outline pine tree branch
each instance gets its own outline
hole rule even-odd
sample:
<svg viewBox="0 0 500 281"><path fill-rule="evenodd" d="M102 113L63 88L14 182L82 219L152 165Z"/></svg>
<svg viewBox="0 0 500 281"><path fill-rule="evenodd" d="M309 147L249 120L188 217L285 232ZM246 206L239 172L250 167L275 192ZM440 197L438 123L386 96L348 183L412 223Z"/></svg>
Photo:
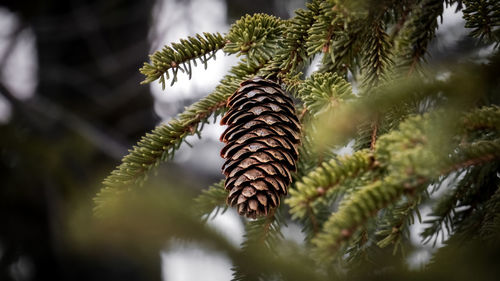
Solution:
<svg viewBox="0 0 500 281"><path fill-rule="evenodd" d="M335 37L330 46L328 52L324 53L319 71L323 73L330 72L337 73L345 79L347 79L347 74L349 70L354 75L357 73L359 65L362 44L363 32L363 25L360 19L356 21L351 21L348 27L340 31L336 32Z"/></svg>
<svg viewBox="0 0 500 281"><path fill-rule="evenodd" d="M433 248L436 244L438 238L444 227L446 228L448 233L451 233L452 221L452 216L454 216L455 210L458 202L463 196L458 190L454 190L448 194L447 194L440 199L438 203L434 205L432 211L427 217L433 217L422 222L428 225L420 234L423 243L425 244L430 242L434 236Z"/></svg>
<svg viewBox="0 0 500 281"><path fill-rule="evenodd" d="M322 231L312 240L320 260L330 260L334 258L333 254L340 248L365 221L376 215L378 211L392 204L404 194L411 196L440 176L449 174L451 172L472 166L484 164L500 158L500 139L489 141L482 141L443 150L442 146L446 143L440 140L441 136L437 137L434 131L436 124L443 124L432 118L417 116L408 120L401 124L400 129L381 137L375 155L375 161L380 162L380 166L387 169L387 176L363 187L342 201L338 211L331 216L325 223ZM438 153L437 149L442 149Z"/></svg>
<svg viewBox="0 0 500 281"><path fill-rule="evenodd" d="M385 215L378 224L380 228L375 235L386 236L379 240L376 245L381 248L393 245L393 254L397 253L399 248L404 255L404 250L402 242L404 238L408 239L410 236L408 226L414 223L414 215L416 214L420 219L420 214L418 210L418 206L422 199L419 196L415 197L407 197L405 201L391 208L385 210Z"/></svg>
<svg viewBox="0 0 500 281"><path fill-rule="evenodd" d="M392 48L389 35L385 31L385 27L384 22L380 19L374 19L366 35L367 39L364 44L362 53L364 54L363 59L363 64L361 70L363 77L362 87L369 89L371 88L380 82L387 79L387 73L392 63L391 57L392 55Z"/></svg>
<svg viewBox="0 0 500 281"><path fill-rule="evenodd" d="M308 55L311 56L321 51L325 53L329 52L330 41L331 41L334 31L338 26L337 15L335 5L330 1L326 1L320 3L319 9L319 13L316 20L309 30L308 33L309 35L306 41L306 46Z"/></svg>
<svg viewBox="0 0 500 281"><path fill-rule="evenodd" d="M162 50L150 55L151 63L146 63L139 71L147 77L142 83L149 83L158 79L164 90L166 80L170 79L170 72L172 76L171 86L177 81L177 75L179 70L188 74L190 79L192 74L192 69L191 62L196 66L196 58L207 68L207 63L211 58L215 59L215 55L218 50L222 49L229 54L245 54L247 57L246 62L254 64L260 64L265 62L272 58L277 47L278 40L282 32L282 21L275 17L263 14L256 14L243 17L232 25L228 33L225 37L218 33L203 33L203 36L198 34L194 37L188 37L187 40L181 39L179 43L172 43L172 46L165 46Z"/></svg>
<svg viewBox="0 0 500 281"><path fill-rule="evenodd" d="M312 241L315 247L315 253L319 258L317 259L327 262L334 260L339 247L351 237L357 228L361 226L367 219L375 215L377 211L389 205L394 200L398 198L401 192L398 192L398 183L392 182L392 179L386 178L385 183L380 180L363 187L362 189L351 196L347 201L343 201L337 212L333 214L325 223L322 230Z"/></svg>
<svg viewBox="0 0 500 281"><path fill-rule="evenodd" d="M350 85L343 79L335 74L327 73L315 73L304 81L300 80L296 80L289 84L295 87L297 92L297 96L304 101L304 107L302 116L300 119L303 124L309 124L309 120L316 114L321 111L326 111L334 109L339 105L353 98L354 98ZM310 130L315 130L310 126L304 125L302 132L302 142L299 151L301 156L298 163L298 172L295 178L300 181L308 174L326 159L332 158L334 154L322 153L318 154L315 147L308 135ZM309 203L308 205L303 207L303 211L307 213L307 219L303 215L301 219L305 219L305 223L309 223L311 229L315 234L318 230L322 219L318 217L323 212L317 204L313 209ZM292 192L297 190L294 187Z"/></svg>
<svg viewBox="0 0 500 281"><path fill-rule="evenodd" d="M484 107L477 110L472 111L465 115L462 121L464 125L464 130L471 132L475 131L492 130L500 131L500 107L496 105L491 105L493 106Z"/></svg>
<svg viewBox="0 0 500 281"><path fill-rule="evenodd" d="M451 162L455 162L451 164L445 169L441 171L443 174L447 174L453 171L455 171L489 162L498 159L500 156L500 139L489 141L485 141L483 140L464 145L459 145L460 152L452 156Z"/></svg>
<svg viewBox="0 0 500 281"><path fill-rule="evenodd" d="M481 204L477 202L477 198L483 198L494 183L493 182L497 179L496 174L498 170L498 161L496 162L490 162L483 165L472 166L465 168L454 174L454 179L458 181L454 187L437 201L432 208L432 213L428 215L428 219L424 223L428 225L420 234L423 243L428 243L432 241L433 248L441 235L443 244L445 241L445 233L452 235L457 231L456 227L461 225L463 218L466 217L460 209L465 210L469 210L477 208L482 209ZM454 182L453 178L448 181Z"/></svg>
<svg viewBox="0 0 500 281"><path fill-rule="evenodd" d="M196 207L194 210L199 217L204 216L205 214L204 220L208 220L216 217L219 213L222 214L228 209L228 205L226 204L226 200L228 193L224 188L224 184L225 180L220 180L220 181L212 185L207 189L204 189L200 195L194 199Z"/></svg>
<svg viewBox="0 0 500 281"><path fill-rule="evenodd" d="M262 252L263 250L265 255L273 255L272 246L277 244L277 242L282 236L280 229L280 221L277 219L274 208L267 216L253 221L248 221L245 227L244 241L241 246L243 253L251 251L255 248L260 248ZM232 281L260 280L264 273L243 265L237 264L232 268L233 274Z"/></svg>
<svg viewBox="0 0 500 281"><path fill-rule="evenodd" d="M150 56L150 63L145 63L140 72L146 76L145 80L141 83L149 83L159 79L163 89L165 88L165 81L170 79L169 70L173 75L171 86L177 81L177 74L179 70L188 74L190 79L192 73L191 60L196 67L196 59L199 59L206 69L208 60L215 57L215 53L226 45L226 40L220 33L203 33L203 36L198 34L194 37L188 37L187 40L181 39L179 43L172 43L172 46L165 46L161 51L157 51Z"/></svg>
<svg viewBox="0 0 500 281"><path fill-rule="evenodd" d="M411 9L415 4L415 0L407 0L405 4L400 6L401 8L400 15L399 19L393 28L390 35L390 42L392 42L392 44L399 34L401 30L404 26L412 9Z"/></svg>
<svg viewBox="0 0 500 281"><path fill-rule="evenodd" d="M471 36L488 43L496 42L497 47L500 39L499 35L500 19L500 2L493 0L464 0L465 8L463 11L463 17L466 22L465 27L473 30L470 33Z"/></svg>
<svg viewBox="0 0 500 281"><path fill-rule="evenodd" d="M237 55L246 55L247 61L254 64L260 64L269 60L275 55L275 52L278 48L278 42L283 32L283 21L273 16L262 14L255 14L251 16L246 15L234 23L231 27L229 32L226 37L228 42L224 48L224 52L231 54L240 53Z"/></svg>
<svg viewBox="0 0 500 281"><path fill-rule="evenodd" d="M356 152L352 155L348 156L344 156L337 159L333 159L327 162L323 162L321 166L311 172L306 176L302 178L300 182L296 183L296 189L290 190L290 196L285 202L291 207L290 212L294 218L305 218L309 209L314 209L314 203L319 200L324 201L331 197L337 187L341 186L345 181L351 178L356 178L366 171L372 168L374 164L373 155L366 150Z"/></svg>
<svg viewBox="0 0 500 281"><path fill-rule="evenodd" d="M399 67L405 69L408 75L413 73L419 65L420 61L423 59L427 52L428 45L435 36L435 33L438 26L437 18L443 15L443 0L424 0L418 4L413 13L411 13L410 18L406 23L401 31L400 38L396 41L397 48L399 52L398 56L400 60L398 64Z"/></svg>
<svg viewBox="0 0 500 281"><path fill-rule="evenodd" d="M366 126L366 135L367 139L366 144L370 144L370 138L372 131L371 122L379 116L383 116L388 112L397 107L429 97L433 97L442 90L442 83L439 81L426 82L415 76L393 81L370 90L372 91L369 95L364 95L348 103L343 104L333 111L325 111L318 115L314 123L319 129L312 137L316 140L318 148L322 148L326 144L340 144L356 136L359 131L360 126ZM370 146L362 146L364 148Z"/></svg>
<svg viewBox="0 0 500 281"><path fill-rule="evenodd" d="M297 74L304 65L310 58L303 45L304 45L307 39L308 31L311 26L314 22L319 12L319 4L317 0L307 4L307 10L300 9L295 12L296 16L289 20L284 33L284 38L280 44L281 48L277 52L276 57L267 68L263 69L260 74L261 75L268 78L272 78L276 77L280 79L286 79Z"/></svg>
<svg viewBox="0 0 500 281"><path fill-rule="evenodd" d="M305 106L309 113L309 114L316 115L326 111L331 111L335 108L344 103L355 98L350 84L342 78L333 73L314 73L299 86L298 97L303 101Z"/></svg>
<svg viewBox="0 0 500 281"><path fill-rule="evenodd" d="M412 194L428 185L430 179L422 177L414 177L404 180L398 180L397 177L388 176L382 181L377 181L364 187L358 192L354 194L346 201L342 202L339 210L335 213L325 222L322 232L317 235L312 241L315 246L315 252L321 261L332 261L341 246L350 239L354 232L370 218L375 216L377 212L393 203L404 194ZM500 158L500 153L493 158L481 158L481 160L465 162L456 166L464 169L468 165L476 165L484 163L490 160ZM446 172L451 172L453 168L449 168ZM500 149L500 145L496 144L495 147ZM381 245L386 245L384 240ZM388 239L393 239L393 236Z"/></svg>
<svg viewBox="0 0 500 281"><path fill-rule="evenodd" d="M479 230L479 234L481 238L485 241L493 241L498 244L497 238L500 231L500 185L498 185L496 191L486 203L484 204L485 206L486 213L484 217Z"/></svg>
<svg viewBox="0 0 500 281"><path fill-rule="evenodd" d="M253 241L239 253L243 259L233 259L234 264L232 281L265 280L273 280L277 277L283 280L298 281L309 280L313 281L330 280L329 278L317 270L311 262L310 258L303 253L298 251L286 243L281 243L283 240L280 230L280 223L275 220L268 217L268 219L261 219L249 222L246 227L248 233L252 233L252 237L259 239L260 243L254 243L255 239L249 239ZM267 244L269 243L276 247L268 248ZM261 243L263 238L267 242ZM293 255L293 259L289 258Z"/></svg>
<svg viewBox="0 0 500 281"><path fill-rule="evenodd" d="M481 232L481 228L488 225L493 222L498 212L495 206L495 194L498 190L500 183L497 173L500 167L500 161L492 161L480 165L465 169L463 173L467 173L460 181L454 193L454 197L449 197L451 202L449 204L451 209L450 213L438 213L437 217L428 222L432 224L420 235L424 238L424 243L429 242L435 236L434 243L435 244L440 233L444 244L445 237L443 228L445 227L450 237L449 237L445 244L454 243L466 243L469 241L474 240L491 245L497 242L496 239L490 239L497 236L500 232L492 233L494 237L488 235L484 236ZM440 215L445 216L445 221L441 224L437 225L442 219ZM495 231L494 228L489 230Z"/></svg>
<svg viewBox="0 0 500 281"><path fill-rule="evenodd" d="M357 136L364 137L362 145L357 147L365 148L369 147L372 130L370 125L378 116L383 121L382 125L387 127L389 114L406 109L402 114L406 115L412 112L417 112L418 108L409 108L409 105L416 105L423 102L442 103L449 103L453 101L455 108L460 106L464 109L470 106L471 89L457 88L449 85L469 78L471 74L470 70L453 77L452 81L444 82L429 76L424 79L416 75L395 79L371 89L369 95L361 94L358 98L343 104L333 111L325 111L318 115L313 124L319 129L312 136L319 148L327 147L326 144L344 144L348 140ZM491 121L484 120L480 122L495 122L495 113L485 113L485 116L476 118L491 118ZM398 125L397 120L391 119L390 129ZM365 131L361 134L359 130L360 126ZM490 126L497 126L492 124Z"/></svg>
<svg viewBox="0 0 500 281"><path fill-rule="evenodd" d="M323 48L324 55L320 72L336 72L346 78L349 70L355 80L361 64L361 73L365 72L364 83L369 82L374 82L372 78L377 78L384 75L387 70L385 65L391 63L390 55L392 44L390 39L385 31L385 27L388 21L387 18L392 16L392 10L402 6L401 1L341 1L337 0L333 9L337 12L335 15L335 21L339 23L332 29L331 44Z"/></svg>
<svg viewBox="0 0 500 281"><path fill-rule="evenodd" d="M141 185L147 178L149 172L161 163L172 157L183 141L188 135L199 134L200 125L208 122L208 118L212 115L216 116L220 114L225 110L226 100L239 86L241 82L253 76L262 65L253 65L243 62L233 67L230 74L225 77L211 94L192 105L167 124L158 126L152 132L145 135L122 160L122 162L104 181L104 186L94 200L96 204L95 210L98 214L99 208L105 203L109 195L114 193L118 194L134 186Z"/></svg>

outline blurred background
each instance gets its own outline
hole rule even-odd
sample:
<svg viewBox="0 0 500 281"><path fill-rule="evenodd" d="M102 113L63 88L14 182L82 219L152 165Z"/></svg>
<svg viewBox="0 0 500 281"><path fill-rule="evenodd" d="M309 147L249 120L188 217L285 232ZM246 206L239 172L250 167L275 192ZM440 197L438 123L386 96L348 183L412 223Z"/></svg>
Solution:
<svg viewBox="0 0 500 281"><path fill-rule="evenodd" d="M107 1L3 0L0 4L0 171L2 178L0 185L0 280L169 280L227 280L231 279L230 262L226 257L205 251L195 245L178 241L165 241L169 251L152 251L147 254L148 267L138 264L136 259L116 251L78 251L66 237L65 226L75 205L83 203L91 207L93 197L101 187L101 182L118 164L129 148L143 135L162 122L166 122L195 101L211 92L229 68L237 62L237 58L224 56L220 51L215 62L210 62L206 72L203 67L195 69L192 81L182 74L174 86L163 91L159 84L139 85L143 78L138 70L153 51L187 36L203 32L226 32L233 21L248 13L264 12L284 18L292 17L294 9L305 6L301 0L251 0L152 0L142 1L120 0ZM223 129L215 123L204 130L202 138L187 138L194 147L183 145L173 161L162 166L157 176L158 181L196 193L221 178L219 150L222 146L218 138ZM438 39L431 48L431 63L456 60L473 47L460 14L454 13L456 7L448 7L438 32ZM230 211L211 223L237 245L241 240L243 225L235 213ZM479 59L490 51L486 48L471 55ZM423 259L417 255L413 259Z"/></svg>

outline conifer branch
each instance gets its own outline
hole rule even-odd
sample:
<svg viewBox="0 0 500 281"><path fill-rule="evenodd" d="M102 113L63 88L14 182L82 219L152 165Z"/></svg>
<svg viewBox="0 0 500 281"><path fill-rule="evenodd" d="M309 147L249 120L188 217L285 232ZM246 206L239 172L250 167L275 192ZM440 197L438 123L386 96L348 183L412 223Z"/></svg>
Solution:
<svg viewBox="0 0 500 281"><path fill-rule="evenodd" d="M223 48L226 53L233 54L238 53L238 55L245 54L247 57L246 62L254 64L260 64L270 60L273 56L278 44L278 40L282 32L282 21L275 17L264 14L256 14L243 17L230 27L231 28L225 37L218 33L203 33L203 36L198 34L194 37L188 37L187 40L181 39L179 43L172 43L172 46L165 46L161 51L157 51L150 56L151 63L146 63L139 71L147 77L142 83L149 83L158 79L164 90L166 81L173 75L171 84L172 86L177 80L178 71L184 72L188 74L190 79L192 74L192 68L191 63L197 66L196 58L207 68L207 63L209 59L214 58L217 51Z"/></svg>
<svg viewBox="0 0 500 281"><path fill-rule="evenodd" d="M498 185L496 191L491 197L485 204L485 210L487 211L484 217L479 230L479 234L481 238L485 241L495 241L497 244L497 236L500 231L500 185Z"/></svg>
<svg viewBox="0 0 500 281"><path fill-rule="evenodd" d="M385 210L385 215L379 224L380 228L375 235L385 236L377 242L377 246L383 248L393 244L393 254L396 254L399 249L404 253L403 242L402 244L404 238L409 238L409 231L408 226L414 223L414 214L416 213L420 219L420 214L418 210L418 206L422 198L418 197L415 198L411 197L407 197L403 202Z"/></svg>
<svg viewBox="0 0 500 281"><path fill-rule="evenodd" d="M318 168L323 162L336 156L335 153L320 152L316 149L314 141L310 135L310 131L315 129L310 125L312 116L304 106L299 120L303 126L302 131L301 144L299 147L299 154L300 156L297 163L297 171L294 176L293 186L289 190L296 190L296 184L306 177L311 171ZM310 205L307 209L307 217L303 220L304 226L303 231L306 235L308 240L320 230L320 226L326 218L325 214L329 214L329 213L324 206L315 206L314 210Z"/></svg>
<svg viewBox="0 0 500 281"><path fill-rule="evenodd" d="M166 81L170 78L169 70L172 75L172 86L177 80L177 74L179 70L188 74L190 79L192 71L191 62L196 66L196 58L206 67L208 59L215 58L216 52L225 46L226 41L222 35L218 33L203 33L203 36L198 34L194 37L188 37L187 40L181 38L180 43L172 43L172 46L166 46L161 50L150 55L150 63L144 63L144 66L139 71L147 77L142 83L149 83L158 79L164 90Z"/></svg>
<svg viewBox="0 0 500 281"><path fill-rule="evenodd" d="M425 84L419 77L411 76L413 77L391 81L391 82L372 89L370 95L364 95L339 107L334 111L325 111L318 115L315 124L322 129L313 135L316 140L319 147L322 147L325 143L334 144L340 144L353 137L357 134L360 127L367 132L362 135L366 135L367 140L362 142L369 146L360 146L363 148L369 147L372 131L371 122L379 116L383 116L398 106L425 98L434 96L439 92L441 85L439 81L433 81Z"/></svg>
<svg viewBox="0 0 500 281"><path fill-rule="evenodd" d="M374 249L371 236L373 235L369 231L368 227L363 226L353 234L349 245L346 246L345 251L346 255L344 260L342 260L344 267L352 268L359 264L362 261L367 261L371 260L370 255L370 250Z"/></svg>
<svg viewBox="0 0 500 281"><path fill-rule="evenodd" d="M462 197L461 193L458 188L457 190L453 190L441 198L438 203L434 205L432 211L428 216L432 218L423 221L427 226L420 234L422 241L424 244L428 243L434 239L433 246L435 246L437 242L439 236L442 232L445 227L448 233L451 233L452 223L452 218L454 215L458 202Z"/></svg>
<svg viewBox="0 0 500 281"><path fill-rule="evenodd" d="M374 20L367 34L368 39L366 41L363 47L364 56L361 71L363 74L363 87L368 89L374 86L381 81L386 80L386 76L388 69L392 63L391 56L391 50L392 48L389 36L385 31L384 21L380 20Z"/></svg>
<svg viewBox="0 0 500 281"><path fill-rule="evenodd" d="M308 124L310 119L321 111L326 111L331 110L349 100L354 98L350 85L342 78L333 73L315 73L304 81L292 83L297 90L297 96L304 101L304 115L301 119L302 124ZM302 144L299 150L301 156L298 163L299 171L296 177L299 181L303 180L306 175L313 169L314 169L322 162L333 157L333 154L324 153L318 154L308 135L309 129L315 129L305 125L303 131ZM314 232L317 232L320 219L316 217L320 211L316 205L314 209L309 205L304 207L302 211L307 212L307 220L311 223L311 227Z"/></svg>
<svg viewBox="0 0 500 281"><path fill-rule="evenodd" d="M500 23L500 2L493 0L464 0L465 8L463 10L463 17L466 22L465 27L472 29L470 35L488 43L496 42L497 47L500 39L499 35Z"/></svg>
<svg viewBox="0 0 500 281"><path fill-rule="evenodd" d="M299 77L302 75L301 71L300 73L293 75L288 75L284 76L281 80L286 91L290 93L294 96L297 96L300 88L304 81L304 80ZM299 115L299 119L302 119L306 112L300 111L302 113ZM302 110L306 110L303 107Z"/></svg>
<svg viewBox="0 0 500 281"><path fill-rule="evenodd" d="M358 227L364 223L368 218L372 217L381 209L385 207L398 198L401 193L399 186L400 183L391 178L386 178L384 182L379 180L361 188L361 190L355 193L349 198L342 203L337 212L333 213L331 217L325 222L323 229L312 241L315 247L319 259L326 262L331 261L335 258L334 254L338 251L339 247L346 241L349 240ZM413 186L408 187L413 188Z"/></svg>
<svg viewBox="0 0 500 281"><path fill-rule="evenodd" d="M333 40L328 52L323 55L321 66L318 72L332 72L337 73L346 79L348 71L354 74L357 72L361 48L363 44L361 40L363 33L363 25L360 20L356 21L351 21L348 28L345 29L336 33L335 41Z"/></svg>
<svg viewBox="0 0 500 281"><path fill-rule="evenodd" d="M386 63L391 62L389 57L391 45L390 39L385 32L385 21L381 19L389 11L388 7L397 6L402 5L398 2L392 1L343 1L337 0L334 7L335 15L336 27L332 28L333 32L333 36L330 44L327 48L323 48L324 55L322 61L322 66L319 72L336 72L346 78L349 70L355 78L359 71L360 63L362 61L362 72L365 71L369 75L365 75L365 80L374 73L380 76L387 70L381 71L381 67L385 67ZM363 60L359 59L363 56Z"/></svg>
<svg viewBox="0 0 500 281"><path fill-rule="evenodd" d="M238 53L238 56L242 54L246 55L247 61L254 64L260 64L269 60L275 55L275 52L278 48L278 42L283 32L283 21L273 16L265 14L256 14L252 15L246 15L234 23L231 27L229 32L226 37L228 42L224 48L224 52L231 54Z"/></svg>
<svg viewBox="0 0 500 281"><path fill-rule="evenodd" d="M315 73L300 85L298 92L298 96L304 103L309 113L313 115L313 116L325 111L330 111L340 105L347 101L355 98L350 84L335 73Z"/></svg>
<svg viewBox="0 0 500 281"><path fill-rule="evenodd" d="M305 176L312 170L318 167L319 164L324 160L322 156L318 155L317 151L315 150L314 143L309 134L309 132L312 128L306 125L310 122L309 121L309 115L306 115L302 122L305 125L301 132L302 134L301 140L301 144L299 147L299 154L300 156L297 163L297 171L294 176L294 182L298 182L301 178Z"/></svg>
<svg viewBox="0 0 500 281"><path fill-rule="evenodd" d="M481 232L483 226L487 227L498 213L494 203L495 201L495 187L500 183L496 174L500 166L499 160L465 168L462 174L466 173L454 189L435 204L429 219L423 223L429 224L420 235L424 244L433 241L433 247L437 243L439 236L445 242L444 229L451 236L453 240L460 240L464 237L481 239L485 238ZM471 216L471 214L474 219L470 220ZM488 197L488 201L483 201ZM487 196L491 193L491 197Z"/></svg>
<svg viewBox="0 0 500 281"><path fill-rule="evenodd" d="M491 106L485 107L472 111L468 113L464 116L462 121L464 125L464 129L468 131L472 131L493 130L500 131L500 107L495 105Z"/></svg>
<svg viewBox="0 0 500 281"><path fill-rule="evenodd" d="M354 141L353 150L367 149L368 148L372 150L375 146L376 137L383 133L379 133L379 127L373 125L376 125L374 119L375 121L377 117L383 114L374 114L370 120L365 120L359 124L355 124L355 130L352 131L356 133L353 135ZM378 130L375 133L375 128Z"/></svg>
<svg viewBox="0 0 500 281"><path fill-rule="evenodd" d="M290 197L285 202L291 207L290 212L294 218L299 218L304 219L310 207L314 209L313 205L317 200L325 201L332 197L332 194L336 192L336 188L342 185L346 180L354 178L358 176L372 167L374 163L373 156L369 151L365 150L355 152L353 155L343 156L337 159L333 159L327 162L323 162L321 166L311 172L297 183L295 189L290 190Z"/></svg>
<svg viewBox="0 0 500 281"><path fill-rule="evenodd" d="M437 122L429 117L416 116L401 124L400 129L381 137L375 155L375 161L379 162L382 169L386 168L388 174L382 179L369 184L356 191L347 198L342 201L338 211L331 216L325 223L322 231L312 241L315 246L320 259L330 260L333 258L332 254L338 250L366 220L376 215L379 210L392 204L404 194L411 196L424 187L433 180L441 176L457 170L489 162L500 157L500 140L486 141L481 141L466 145L461 145L454 150L450 148L438 152L448 142L442 142L432 131Z"/></svg>
<svg viewBox="0 0 500 281"><path fill-rule="evenodd" d="M297 74L297 73L310 58L304 46L307 39L308 30L315 21L315 17L319 14L319 5L317 0L307 4L307 10L300 9L296 11L296 15L287 22L286 29L284 33L284 38L280 44L281 47L278 51L275 58L268 67L263 69L260 74L261 75L268 78L273 78L277 75L277 78L285 80Z"/></svg>
<svg viewBox="0 0 500 281"><path fill-rule="evenodd" d="M196 206L194 209L197 215L200 216L206 215L205 220L208 220L216 217L219 213L223 214L227 210L228 206L226 203L226 200L228 193L224 188L224 180L220 180L220 181L212 185L208 188L203 190L199 196L194 199Z"/></svg>
<svg viewBox="0 0 500 281"><path fill-rule="evenodd" d="M390 42L394 42L395 39L399 34L401 30L404 26L412 9L411 9L415 4L415 0L409 0L405 1L401 1L402 5L399 6L400 10L396 12L399 14L399 18L392 29L390 36Z"/></svg>
<svg viewBox="0 0 500 281"><path fill-rule="evenodd" d="M272 213L269 213L268 216L252 221L247 222L245 228L244 241L241 246L243 253L254 250L252 248L258 248L260 249L265 252L260 254L272 255L273 251L272 250L273 245L277 245L277 242L282 238L282 234L280 230L281 226L281 223L273 209ZM263 273L249 268L243 265L236 264L232 269L233 273L232 281L257 280L264 275Z"/></svg>
<svg viewBox="0 0 500 281"><path fill-rule="evenodd" d="M220 114L225 110L226 100L238 88L240 83L256 74L261 65L248 64L244 61L232 68L231 73L225 77L211 94L192 105L167 124L156 127L152 132L145 135L122 160L122 162L104 181L104 188L99 192L94 200L96 204L96 212L105 201L109 194L118 194L123 191L138 185L142 185L147 178L149 172L161 163L171 158L187 136L199 133L200 125L208 122L208 118L212 115L216 116Z"/></svg>
<svg viewBox="0 0 500 281"><path fill-rule="evenodd" d="M141 70L146 76L144 84L158 79L163 86L168 78L175 84L179 70L191 76L191 63L206 64L218 50L244 57L221 82L214 92L188 108L167 124L159 126L142 138L104 182L104 186L95 199L97 213L116 199L142 185L155 167L173 156L187 136L199 133L210 117L216 117L224 111L228 97L238 89L240 82L256 75L276 80L300 101L296 108L302 129L298 160L288 161L296 170L295 175L271 167L265 157L234 159L231 170L235 176L249 167L271 174L295 179L285 202L290 209L291 218L299 221L306 236L304 244L313 246L312 254L318 260L327 262L340 257L353 265L380 247L394 246L394 253L405 246L410 224L419 216L418 209L421 201L426 198L429 185L448 181L455 174L456 187L435 206L429 227L422 234L425 243L444 233L444 227L456 238L492 238L499 233L500 185L497 173L500 162L500 112L494 92L498 83L493 78L499 67L499 52L496 48L487 65L475 67L470 64L444 70L447 75L437 78L438 72L416 72L434 38L444 4L462 3L450 0L312 0L291 19L284 20L265 14L248 15L235 22L226 35L204 33L173 44L153 54ZM228 254L234 265L234 280L272 280L278 278L289 280L330 280L332 275L322 276L313 269L309 271L301 252L310 250L302 244L288 248L281 233L281 217L273 210L268 216L246 223L246 231L241 251L232 248ZM472 35L486 43L499 42L499 5L493 0L465 0L464 17ZM237 122L247 122L251 115L260 115L254 124L259 131L241 130L241 141L229 149L254 149L255 134L263 134L279 115L273 107L256 108L255 112L247 113L243 104L252 105L259 97L259 83L245 88L249 91L246 100L241 96ZM196 221L208 219L227 209L224 181L218 181L195 198L195 207L188 211L179 204L168 209ZM318 52L323 56L321 68L306 79L302 72ZM352 142L354 153L339 157L334 150ZM278 136L259 136L259 140L271 146ZM248 173L252 184L261 188L260 178ZM288 250L295 255L293 260L286 257ZM474 109L479 103L488 107ZM245 151L237 157L248 157ZM361 93L352 93L357 86Z"/></svg>
<svg viewBox="0 0 500 281"><path fill-rule="evenodd" d="M315 21L315 17L319 14L319 1L313 1L307 4L307 10L300 9L296 11L296 15L289 23L286 34L285 40L283 40L284 49L282 48L283 51L278 53L278 59L276 63L278 66L282 75L290 73L292 75L296 74L298 71L310 58L304 46L307 39L308 31Z"/></svg>
<svg viewBox="0 0 500 281"><path fill-rule="evenodd" d="M438 17L442 16L443 10L443 0L424 0L417 4L418 5L414 12L410 15L410 19L406 23L401 31L399 40L396 43L399 52L398 57L402 58L397 65L407 70L407 73L410 74L415 71L426 54L429 43L434 38L436 30L438 26Z"/></svg>
<svg viewBox="0 0 500 281"><path fill-rule="evenodd" d="M469 167L483 164L500 158L500 139L494 139L496 140L489 141L483 140L464 145L459 146L460 152L452 156L450 162L453 162L447 168L442 170L442 173L446 174L454 171L463 169Z"/></svg>
<svg viewBox="0 0 500 281"><path fill-rule="evenodd" d="M321 51L324 53L328 53L332 38L334 34L335 29L339 23L338 23L336 15L336 10L332 1L325 1L320 4L319 9L319 13L316 20L309 30L308 33L309 35L306 41L306 46L308 55L311 56Z"/></svg>

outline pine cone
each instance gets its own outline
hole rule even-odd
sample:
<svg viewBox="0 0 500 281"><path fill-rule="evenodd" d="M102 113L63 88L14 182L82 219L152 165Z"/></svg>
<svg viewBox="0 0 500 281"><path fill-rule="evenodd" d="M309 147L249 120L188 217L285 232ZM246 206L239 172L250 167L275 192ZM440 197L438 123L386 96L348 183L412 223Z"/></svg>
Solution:
<svg viewBox="0 0 500 281"><path fill-rule="evenodd" d="M226 177L225 189L229 191L227 202L230 206L237 206L238 214L253 218L268 214L269 210L277 207L280 202L280 197L287 194L287 189L292 180L291 173L296 170L296 163L298 155L297 147L300 140L300 125L295 113L292 100L285 94L276 82L260 78L254 78L241 83L240 87L228 100L228 111L221 120L222 125L229 125L219 139L227 144L221 151L221 156L226 159L222 169Z"/></svg>

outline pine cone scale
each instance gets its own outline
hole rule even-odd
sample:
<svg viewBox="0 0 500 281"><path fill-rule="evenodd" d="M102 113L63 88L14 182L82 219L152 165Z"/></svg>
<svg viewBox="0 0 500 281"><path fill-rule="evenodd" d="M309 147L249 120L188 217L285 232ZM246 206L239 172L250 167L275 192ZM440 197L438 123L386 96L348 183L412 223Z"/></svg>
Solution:
<svg viewBox="0 0 500 281"><path fill-rule="evenodd" d="M251 218L267 215L271 209L276 208L280 202L280 197L287 194L287 188L292 180L291 172L295 171L298 154L297 146L300 140L300 125L295 113L292 100L281 89L279 85L272 81L259 78L244 81L240 88L228 100L229 109L222 119L221 124L228 126L219 139L227 144L220 152L221 156L226 159L222 169L226 178L225 189L229 191L227 203L232 206L236 206L239 213Z"/></svg>
<svg viewBox="0 0 500 281"><path fill-rule="evenodd" d="M277 124L269 128L265 123L253 120L252 120L244 124L239 124L233 127L230 127L221 135L220 140L224 142L230 142L239 138L241 134L253 133L259 136L264 136L268 134L275 134L281 136L285 136L293 139L293 142L298 142L300 139L299 135L296 130L293 130L284 124ZM255 127L252 131L245 131L241 129L249 129Z"/></svg>
<svg viewBox="0 0 500 281"><path fill-rule="evenodd" d="M246 107L250 107L253 104L265 104L262 102L267 102L266 105L270 104L274 104L274 107L269 106L273 110L284 110L288 109L293 111L293 107L290 106L291 100L289 99L284 99L278 96L274 97L269 95L270 93L265 92L261 91L257 91L251 94L241 95L233 100L228 102L228 106L234 107L234 111L239 110ZM247 100L251 98L253 100ZM284 107L282 108L276 106L278 106Z"/></svg>

